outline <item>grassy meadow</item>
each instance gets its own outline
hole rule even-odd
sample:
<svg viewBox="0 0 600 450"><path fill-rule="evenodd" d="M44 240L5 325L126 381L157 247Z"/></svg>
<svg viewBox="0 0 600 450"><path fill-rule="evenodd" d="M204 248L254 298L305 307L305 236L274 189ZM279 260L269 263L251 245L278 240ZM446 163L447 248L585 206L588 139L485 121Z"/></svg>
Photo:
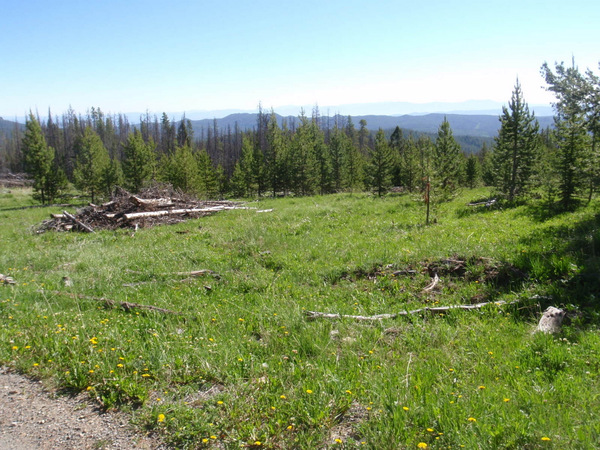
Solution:
<svg viewBox="0 0 600 450"><path fill-rule="evenodd" d="M466 190L454 201L434 208L435 223L424 227L425 209L419 199L406 195L378 198L365 194L340 194L321 197L267 199L246 204L259 210L232 210L170 226L93 233L34 233L35 226L61 208L17 208L31 204L29 191L0 189L0 273L14 277L16 285L0 285L0 363L53 385L66 394L85 391L104 408L125 409L139 428L159 433L174 448L452 448L579 449L598 448L600 441L600 335L598 327L599 278L596 246L600 243L600 203L596 200L574 212L550 216L529 205L506 208L467 207L468 202L486 197L486 189ZM453 310L445 314L425 313L378 321L307 319L305 311L370 315L437 306L502 301L510 303L469 311ZM543 309L550 305L567 308L570 319L559 336L532 333ZM152 310L112 307L98 298L166 308L178 315ZM219 275L189 278L177 273L205 269ZM436 269L441 279L435 288L426 290ZM463 270L454 270L457 259L467 262Z"/></svg>

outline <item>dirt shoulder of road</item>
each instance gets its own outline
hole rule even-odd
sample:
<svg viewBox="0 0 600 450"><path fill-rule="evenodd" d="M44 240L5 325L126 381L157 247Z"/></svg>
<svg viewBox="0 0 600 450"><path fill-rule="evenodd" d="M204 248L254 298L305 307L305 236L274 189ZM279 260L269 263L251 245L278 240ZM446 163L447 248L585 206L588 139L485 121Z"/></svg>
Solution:
<svg viewBox="0 0 600 450"><path fill-rule="evenodd" d="M104 412L92 403L86 395L82 394L74 397L58 395L45 387L42 383L0 367L0 448L4 450L57 449L131 449L154 450L168 448L155 437L137 432L130 426L129 417L122 413Z"/></svg>

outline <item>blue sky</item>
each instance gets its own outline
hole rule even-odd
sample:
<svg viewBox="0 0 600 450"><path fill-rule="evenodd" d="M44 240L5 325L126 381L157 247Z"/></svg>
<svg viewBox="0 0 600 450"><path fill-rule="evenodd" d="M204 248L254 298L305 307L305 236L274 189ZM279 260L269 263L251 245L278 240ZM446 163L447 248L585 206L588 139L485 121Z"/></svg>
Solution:
<svg viewBox="0 0 600 450"><path fill-rule="evenodd" d="M260 101L265 108L317 104L321 107L378 102L455 102L474 100L508 101L518 75L527 103L546 104L552 100L538 71L544 62L569 61L573 55L580 69L592 68L597 74L600 57L600 3L596 0L546 1L517 0L493 1L356 1L352 0L288 1L221 1L39 0L0 0L0 115L7 119L23 115L30 109L61 114L70 106L82 113L94 105L109 113L142 111L169 112L236 109L255 110Z"/></svg>

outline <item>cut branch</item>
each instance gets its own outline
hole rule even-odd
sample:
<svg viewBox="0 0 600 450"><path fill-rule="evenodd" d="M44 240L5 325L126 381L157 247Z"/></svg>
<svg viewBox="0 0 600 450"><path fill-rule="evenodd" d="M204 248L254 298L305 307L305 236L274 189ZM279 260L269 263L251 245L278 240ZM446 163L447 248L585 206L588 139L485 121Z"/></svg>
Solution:
<svg viewBox="0 0 600 450"><path fill-rule="evenodd" d="M426 287L422 290L426 291L430 291L434 289L440 280L437 273L435 273L433 281Z"/></svg>
<svg viewBox="0 0 600 450"><path fill-rule="evenodd" d="M471 310L480 309L487 305L493 304L498 306L500 305L517 303L518 301L507 302L503 301L499 301L495 302L486 302L469 305L455 305L439 307L428 307L412 310L401 311L397 313L389 314L382 314L370 316L350 315L337 314L311 311L305 311L304 313L307 317L307 319L312 320L319 318L334 319L351 319L361 321L373 321L385 319L395 319L401 316L405 316L427 312L434 313L443 313L454 309L465 310Z"/></svg>
<svg viewBox="0 0 600 450"><path fill-rule="evenodd" d="M77 219L77 218L66 211L63 211L63 215L77 225L87 232L94 233L94 230L90 227L86 225L82 222Z"/></svg>
<svg viewBox="0 0 600 450"><path fill-rule="evenodd" d="M120 307L127 311L135 309L141 309L155 311L166 314L181 315L181 313L158 307L150 305L145 305L129 302L120 302L103 297L96 297L66 292L56 291L50 291L55 295L65 296L76 299L86 300L90 300L104 303L106 306L115 307Z"/></svg>

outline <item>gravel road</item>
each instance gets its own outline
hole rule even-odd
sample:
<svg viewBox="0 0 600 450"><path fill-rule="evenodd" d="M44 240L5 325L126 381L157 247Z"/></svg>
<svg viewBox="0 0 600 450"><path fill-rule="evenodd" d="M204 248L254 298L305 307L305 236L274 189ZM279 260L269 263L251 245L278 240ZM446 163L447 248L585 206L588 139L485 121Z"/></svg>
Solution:
<svg viewBox="0 0 600 450"><path fill-rule="evenodd" d="M148 450L167 449L156 438L136 433L131 428L126 415L117 413L103 413L82 394L76 397L60 396L45 389L41 383L30 379L0 367L0 450L62 449L139 449Z"/></svg>

